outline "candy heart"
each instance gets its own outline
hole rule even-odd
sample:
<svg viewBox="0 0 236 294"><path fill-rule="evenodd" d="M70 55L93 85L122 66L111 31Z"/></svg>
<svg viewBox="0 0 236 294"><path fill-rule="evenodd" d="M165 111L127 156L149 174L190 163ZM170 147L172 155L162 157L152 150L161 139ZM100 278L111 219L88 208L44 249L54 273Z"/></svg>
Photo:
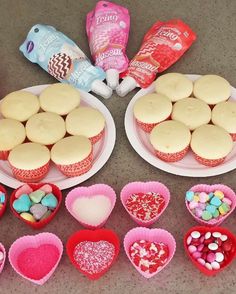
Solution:
<svg viewBox="0 0 236 294"><path fill-rule="evenodd" d="M68 256L69 256L70 260L77 269L90 279L94 280L100 278L104 273L108 271L116 259L118 255L120 246L118 237L112 230L102 229L92 231L90 230L83 230L79 231L74 234L68 239L66 247ZM92 262L88 268L88 261Z"/></svg>
<svg viewBox="0 0 236 294"><path fill-rule="evenodd" d="M34 191L29 194L30 199L35 203L39 203L44 196L45 196L45 192L43 190L39 189L39 190Z"/></svg>
<svg viewBox="0 0 236 294"><path fill-rule="evenodd" d="M17 189L15 193L15 197L18 198L23 194L29 194L34 190L27 184L22 185L20 188Z"/></svg>
<svg viewBox="0 0 236 294"><path fill-rule="evenodd" d="M52 186L48 184L44 184L44 185L40 187L40 190L44 191L46 195L47 194L52 193Z"/></svg>
<svg viewBox="0 0 236 294"><path fill-rule="evenodd" d="M78 221L84 226L88 228L97 228L103 226L108 218L113 209L115 205L116 199L116 195L114 191L110 186L102 184L98 184L87 187L79 187L74 189L69 192L66 198L65 204L67 209L74 218Z"/></svg>
<svg viewBox="0 0 236 294"><path fill-rule="evenodd" d="M33 216L36 220L40 220L44 215L47 211L48 210L47 207L46 207L39 203L32 205L30 209L30 211L33 215Z"/></svg>
<svg viewBox="0 0 236 294"><path fill-rule="evenodd" d="M18 199L16 199L13 203L13 207L16 211L20 213L21 212L25 212L29 211L30 208L32 203L31 202L29 196L26 194L21 195Z"/></svg>
<svg viewBox="0 0 236 294"><path fill-rule="evenodd" d="M2 258L0 260L0 273L1 273L4 267L5 262L6 258L6 253L5 248L1 242L0 245L0 253L2 253L1 256L2 254Z"/></svg>
<svg viewBox="0 0 236 294"><path fill-rule="evenodd" d="M43 196L42 202L41 200L42 205L46 206L52 209L56 208L58 204L58 201L56 197L51 193L49 194L47 194L44 198Z"/></svg>
<svg viewBox="0 0 236 294"><path fill-rule="evenodd" d="M138 227L131 230L125 235L124 242L124 247L126 254L130 261L139 273L142 275L146 278L150 278L154 276L164 268L170 262L174 255L176 247L176 243L174 237L168 232L162 229L151 229L140 227ZM162 243L168 246L168 256L164 263L162 262L161 261L161 266L157 267L156 271L150 273L146 271L144 271L138 266L136 264L130 254L130 250L132 245L136 242L140 242L138 241L143 240L149 242Z"/></svg>
<svg viewBox="0 0 236 294"><path fill-rule="evenodd" d="M50 216L53 212L51 210L47 210L47 212L42 216L41 220L47 219L49 216L50 218Z"/></svg>

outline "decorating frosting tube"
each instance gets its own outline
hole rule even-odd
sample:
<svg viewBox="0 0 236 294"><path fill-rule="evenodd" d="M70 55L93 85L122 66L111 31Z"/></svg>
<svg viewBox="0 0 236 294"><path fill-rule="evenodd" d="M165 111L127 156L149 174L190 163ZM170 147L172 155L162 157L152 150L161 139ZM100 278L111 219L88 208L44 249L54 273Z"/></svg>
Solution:
<svg viewBox="0 0 236 294"><path fill-rule="evenodd" d="M196 34L182 21L177 19L178 20L171 20L167 22L163 22L157 21L145 35L140 50L130 62L127 70L122 75L123 80L120 85L116 89L116 91L119 96L123 97L135 88L137 87L146 88L153 82L157 74L167 69L181 57L190 47L196 38Z"/></svg>
<svg viewBox="0 0 236 294"><path fill-rule="evenodd" d="M66 36L51 26L41 24L37 24L32 27L28 34L26 39L20 47L20 50L28 60L39 65L46 71L62 83L67 83L87 92L92 91L105 98L109 98L112 94L112 90L106 84L102 82L105 78L105 72L100 68L92 65L88 58L86 56L76 44Z"/></svg>
<svg viewBox="0 0 236 294"><path fill-rule="evenodd" d="M86 29L91 53L96 65L102 68L106 73L106 78L108 86L115 90L119 83L119 74L125 71L128 66L128 59L125 52L128 40L130 24L130 18L128 10L123 7L107 1L99 1L96 5L95 9L87 14L86 25Z"/></svg>

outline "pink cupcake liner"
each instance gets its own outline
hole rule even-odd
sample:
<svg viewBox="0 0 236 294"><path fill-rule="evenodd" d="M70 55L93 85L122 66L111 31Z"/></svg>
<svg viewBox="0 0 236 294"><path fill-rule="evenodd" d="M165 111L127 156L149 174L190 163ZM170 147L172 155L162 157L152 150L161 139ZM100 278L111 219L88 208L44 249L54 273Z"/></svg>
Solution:
<svg viewBox="0 0 236 294"><path fill-rule="evenodd" d="M88 157L81 161L73 164L63 165L56 164L57 168L66 176L68 177L72 177L79 176L87 172L92 168L93 160L93 152L91 152Z"/></svg>
<svg viewBox="0 0 236 294"><path fill-rule="evenodd" d="M7 160L9 155L10 151L0 151L0 160Z"/></svg>
<svg viewBox="0 0 236 294"><path fill-rule="evenodd" d="M10 263L13 268L16 272L17 273L24 278L38 285L42 285L51 277L58 265L60 261L63 251L63 245L60 239L54 234L45 232L46 233L42 233L35 235L29 235L18 238L10 247L8 255ZM33 248L37 248L42 245L46 245L45 244L53 245L57 248L59 252L59 256L55 262L54 266L51 269L43 278L36 280L37 279L32 279L23 274L19 268L18 263L18 257L21 252L26 249ZM40 265L42 267L43 267L42 262L41 260Z"/></svg>
<svg viewBox="0 0 236 294"><path fill-rule="evenodd" d="M137 228L132 229L128 232L127 233L124 238L124 247L126 254L130 261L139 273L143 276L148 279L154 276L167 266L173 257L175 253L176 247L176 243L174 238L168 231L161 229L150 229L141 227L137 227ZM140 240L144 240L152 242L162 242L168 246L169 250L169 256L167 261L163 267L159 267L157 271L153 273L148 273L144 272L138 267L133 263L129 254L129 250L131 246L134 242L138 241Z"/></svg>
<svg viewBox="0 0 236 294"><path fill-rule="evenodd" d="M187 153L189 149L189 146L186 147L186 148L179 152L173 153L166 153L156 150L155 151L155 155L160 159L166 162L175 162L179 161L184 158Z"/></svg>
<svg viewBox="0 0 236 294"><path fill-rule="evenodd" d="M170 193L167 187L163 184L159 182L155 181L151 181L149 182L133 182L126 185L125 185L121 191L120 196L121 201L124 207L130 216L138 225L148 227L157 221L162 214L164 212L168 205L170 200ZM148 221L145 221L141 220L130 213L126 206L126 202L129 197L133 194L138 193L148 193L146 192L151 192L158 193L164 197L165 201L165 205L161 212L154 218Z"/></svg>
<svg viewBox="0 0 236 294"><path fill-rule="evenodd" d="M197 161L201 164L206 166L213 167L217 166L223 163L226 157L221 158L217 159L208 159L201 157L194 152L193 153L196 160Z"/></svg>
<svg viewBox="0 0 236 294"><path fill-rule="evenodd" d="M146 123L142 122L137 119L136 120L137 124L141 129L147 133L150 133L155 126L159 124L159 122L157 123Z"/></svg>
<svg viewBox="0 0 236 294"><path fill-rule="evenodd" d="M91 229L95 229L100 228L105 224L111 213L115 205L116 201L116 194L114 190L109 186L104 184L97 184L87 187L78 187L72 190L68 193L66 198L65 200L65 204L68 211L75 219L85 227ZM83 222L77 214L73 212L72 206L75 200L81 197L85 197L89 199L93 199L94 195L103 195L110 199L111 205L110 210L108 214L103 216L105 217L104 218L102 222L96 226Z"/></svg>
<svg viewBox="0 0 236 294"><path fill-rule="evenodd" d="M225 185L221 184L210 185L204 184L198 184L200 185L196 185L191 188L190 187L190 191L197 192L204 192L208 193L213 192L216 190L219 190L223 192L225 196L231 200L232 201L231 210L225 215L217 219L212 219L208 221L203 220L194 215L190 208L189 207L188 202L186 199L185 202L186 206L191 215L192 215L197 222L205 226L218 226L227 218L232 214L235 209L236 205L236 195L234 191L232 189Z"/></svg>
<svg viewBox="0 0 236 294"><path fill-rule="evenodd" d="M100 140L101 140L105 133L105 128L97 135L89 138L89 139L93 145L95 144Z"/></svg>
<svg viewBox="0 0 236 294"><path fill-rule="evenodd" d="M0 275L3 270L5 264L6 258L6 251L4 246L1 242L0 245L0 251L2 251L4 255L4 259L3 260L1 264L0 262Z"/></svg>

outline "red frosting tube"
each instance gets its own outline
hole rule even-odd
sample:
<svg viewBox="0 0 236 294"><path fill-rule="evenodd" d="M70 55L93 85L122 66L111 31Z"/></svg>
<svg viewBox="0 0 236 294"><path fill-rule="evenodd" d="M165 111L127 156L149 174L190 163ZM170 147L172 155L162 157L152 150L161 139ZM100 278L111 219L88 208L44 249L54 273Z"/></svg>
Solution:
<svg viewBox="0 0 236 294"><path fill-rule="evenodd" d="M123 97L136 87L146 88L153 82L157 74L167 69L179 59L192 44L196 39L196 35L183 21L176 19L178 20L171 20L167 22L163 22L157 21L146 34L144 37L142 45L139 51L131 61L127 70L123 73L122 77L124 78L120 85L116 89L117 94L122 97Z"/></svg>

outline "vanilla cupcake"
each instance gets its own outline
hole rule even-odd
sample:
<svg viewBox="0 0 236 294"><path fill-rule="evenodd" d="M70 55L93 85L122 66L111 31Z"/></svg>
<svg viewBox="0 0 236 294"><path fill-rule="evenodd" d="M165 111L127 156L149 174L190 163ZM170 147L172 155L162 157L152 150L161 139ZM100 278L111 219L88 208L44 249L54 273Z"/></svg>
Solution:
<svg viewBox="0 0 236 294"><path fill-rule="evenodd" d="M38 112L40 108L39 101L37 96L29 92L20 90L22 91L16 91L11 93L4 97L2 101L1 102L0 109L2 114L5 118L9 118L17 120L21 122L23 122L27 120L34 114Z"/></svg>
<svg viewBox="0 0 236 294"><path fill-rule="evenodd" d="M195 129L204 124L206 124L210 122L211 118L211 110L209 106L204 102L198 99L189 97L190 98L185 98L178 101L174 104L172 113L171 118L174 120L179 121L185 124L191 131Z"/></svg>
<svg viewBox="0 0 236 294"><path fill-rule="evenodd" d="M233 142L231 136L223 128L216 126L208 124L209 125L204 125L198 128L193 132L191 142L191 147L197 161L202 164L208 166L216 166L220 164L224 161L226 157L232 150L233 146Z"/></svg>
<svg viewBox="0 0 236 294"><path fill-rule="evenodd" d="M208 104L210 105L214 105L220 102L227 101L231 94L231 88L229 82L223 78L219 76L215 75L204 75L195 81L194 84L193 93L195 97L204 101Z"/></svg>
<svg viewBox="0 0 236 294"><path fill-rule="evenodd" d="M92 145L91 141L85 136L72 136L61 139L53 146L51 150L51 160L55 163L58 168L65 176L70 177L79 176L87 172L91 169L92 165L93 158Z"/></svg>
<svg viewBox="0 0 236 294"><path fill-rule="evenodd" d="M187 126L180 122L171 120L173 121L165 121L154 127L150 134L150 141L155 151L156 156L162 160L168 162L175 162L181 160L185 156L188 151L191 138L191 134Z"/></svg>
<svg viewBox="0 0 236 294"><path fill-rule="evenodd" d="M230 101L225 101L227 102L222 102L218 104L213 108L212 113L212 120L213 124L214 124L225 129L231 136L234 142L235 140L236 142L236 102Z"/></svg>
<svg viewBox="0 0 236 294"><path fill-rule="evenodd" d="M181 99L189 97L192 93L193 89L193 82L184 75L180 73L167 73L157 78L155 82L155 91L158 93L165 95L173 102L175 102Z"/></svg>
<svg viewBox="0 0 236 294"><path fill-rule="evenodd" d="M67 132L71 135L80 135L88 137L91 141L93 145L94 144L99 141L102 137L104 133L105 123L105 119L102 113L96 109L91 107L80 107L73 110L67 115L66 120L66 128Z"/></svg>
<svg viewBox="0 0 236 294"><path fill-rule="evenodd" d="M35 143L26 143L19 145L12 149L9 154L8 160L12 170L13 175L19 180L23 182L37 182L44 178L49 171L50 155L48 148L42 145Z"/></svg>
<svg viewBox="0 0 236 294"><path fill-rule="evenodd" d="M133 109L133 113L137 123L144 131L150 133L153 128L154 127L159 123L169 118L172 110L172 104L169 98L164 95L155 93L151 93L153 94L148 94L139 98L135 103Z"/></svg>
<svg viewBox="0 0 236 294"><path fill-rule="evenodd" d="M22 123L16 120L10 119L1 119L0 122L0 159L5 161L8 157L10 149L11 150L18 145L19 145L24 142L25 138L26 138L26 134L24 126Z"/></svg>
<svg viewBox="0 0 236 294"><path fill-rule="evenodd" d="M53 84L49 86L44 90L41 93L39 97L40 105L41 107L44 111L56 113L60 115L66 115L75 108L79 106L80 102L80 94L78 90L69 84L57 83L58 84Z"/></svg>
<svg viewBox="0 0 236 294"><path fill-rule="evenodd" d="M62 117L57 114L48 112L42 112L34 115L27 121L26 126L26 133L27 137L30 141L44 145L51 145L55 143L64 137L66 133L65 123Z"/></svg>

